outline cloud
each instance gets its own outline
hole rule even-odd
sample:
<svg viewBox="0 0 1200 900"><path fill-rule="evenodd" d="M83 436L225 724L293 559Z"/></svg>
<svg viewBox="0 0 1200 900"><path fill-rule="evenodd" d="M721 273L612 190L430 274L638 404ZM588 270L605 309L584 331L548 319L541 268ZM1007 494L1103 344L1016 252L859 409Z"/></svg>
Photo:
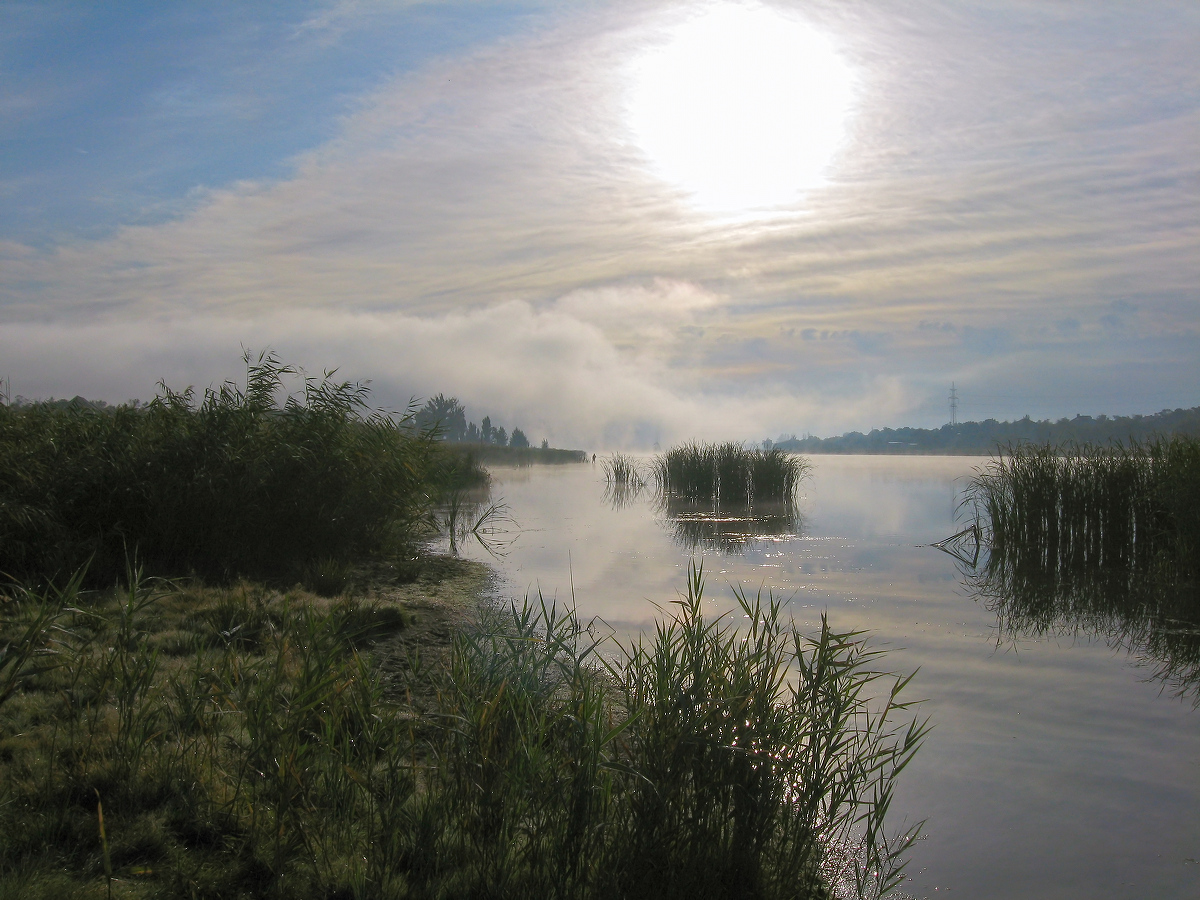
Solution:
<svg viewBox="0 0 1200 900"><path fill-rule="evenodd" d="M1167 4L1156 18L1126 10L991 4L805 5L863 74L852 139L828 185L795 209L764 221L718 222L697 213L646 168L622 121L622 76L631 55L653 38L657 4L640 2L553 9L517 33L397 76L358 98L331 138L293 160L284 177L249 179L193 194L187 212L159 224L124 227L109 237L30 252L20 240L0 247L0 363L18 380L39 371L41 392L91 368L106 385L147 384L150 371L202 381L239 343L290 348L317 367L342 362L398 396L448 391L502 420L585 444L622 444L701 431L739 436L903 424L905 414L935 415L949 380L979 398L1019 366L1005 404L1047 403L1093 353L1125 369L1127 384L1099 378L1094 408L1162 394L1169 375L1181 405L1199 377L1179 361L1198 343L1194 307L1200 275L1200 166L1193 148L1200 123L1200 75L1189 60L1200 26L1194 7ZM322 8L304 34L335 34L377 12L351 2ZM112 360L89 349L108 345L122 348ZM1135 298L1136 312L1110 305ZM54 365L27 352L38 345Z"/></svg>

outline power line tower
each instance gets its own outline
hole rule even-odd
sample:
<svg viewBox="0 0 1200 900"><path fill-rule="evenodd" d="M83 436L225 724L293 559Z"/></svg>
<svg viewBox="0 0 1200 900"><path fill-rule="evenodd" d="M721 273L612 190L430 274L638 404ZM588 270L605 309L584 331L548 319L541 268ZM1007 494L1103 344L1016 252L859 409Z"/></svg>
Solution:
<svg viewBox="0 0 1200 900"><path fill-rule="evenodd" d="M958 399L956 389L953 381L949 397L950 419L950 424L955 427L958 423Z"/></svg>

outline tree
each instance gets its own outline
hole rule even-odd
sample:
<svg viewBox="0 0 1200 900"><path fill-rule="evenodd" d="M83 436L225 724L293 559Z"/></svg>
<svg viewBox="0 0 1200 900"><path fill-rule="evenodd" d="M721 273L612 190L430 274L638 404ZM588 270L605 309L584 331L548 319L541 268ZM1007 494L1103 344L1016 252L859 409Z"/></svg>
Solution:
<svg viewBox="0 0 1200 900"><path fill-rule="evenodd" d="M504 427L496 429L494 436L494 442L500 446L507 446L508 442L508 435Z"/></svg>
<svg viewBox="0 0 1200 900"><path fill-rule="evenodd" d="M480 430L480 441L485 444L491 442L493 429L492 429L490 417L485 416Z"/></svg>
<svg viewBox="0 0 1200 900"><path fill-rule="evenodd" d="M414 417L417 426L423 430L437 429L439 434L447 441L461 441L466 437L467 427L464 409L456 397L447 398L440 393L427 401Z"/></svg>
<svg viewBox="0 0 1200 900"><path fill-rule="evenodd" d="M519 448L528 448L530 445L529 441L524 432L519 428L514 428L509 441L509 446Z"/></svg>

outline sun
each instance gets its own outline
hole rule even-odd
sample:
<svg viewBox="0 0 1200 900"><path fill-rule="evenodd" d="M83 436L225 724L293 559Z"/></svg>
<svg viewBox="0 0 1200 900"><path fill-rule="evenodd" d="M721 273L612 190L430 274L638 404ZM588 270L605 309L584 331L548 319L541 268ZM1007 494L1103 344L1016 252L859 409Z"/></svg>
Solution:
<svg viewBox="0 0 1200 900"><path fill-rule="evenodd" d="M789 207L827 180L831 161L843 143L854 96L854 75L827 35L803 21L756 3L721 3L700 6L671 25L655 45L643 51L630 64L626 124L655 174L688 194L694 207L716 213L740 213Z"/></svg>

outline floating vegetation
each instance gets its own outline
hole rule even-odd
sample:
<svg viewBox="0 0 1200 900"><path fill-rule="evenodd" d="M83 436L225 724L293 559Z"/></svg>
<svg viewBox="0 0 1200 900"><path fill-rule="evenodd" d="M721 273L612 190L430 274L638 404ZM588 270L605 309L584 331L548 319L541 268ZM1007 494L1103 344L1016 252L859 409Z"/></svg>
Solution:
<svg viewBox="0 0 1200 900"><path fill-rule="evenodd" d="M712 501L724 504L749 504L762 500L790 500L799 484L812 468L804 458L775 449L762 450L731 442L703 444L693 442L675 447L654 459L653 466L655 480L660 493L696 501Z"/></svg>
<svg viewBox="0 0 1200 900"><path fill-rule="evenodd" d="M737 616L706 618L702 573L693 569L677 612L641 643L620 646L572 614L535 602L492 613L478 629L459 633L443 665L412 658L408 665L386 668L377 641L399 639L416 623L394 605L350 596L328 599L243 584L216 590L195 585L183 591L130 574L121 592L82 593L78 578L61 591L17 590L0 605L0 647L23 641L31 650L0 658L0 880L12 897L102 896L108 876L127 896L444 898L456 897L825 900L834 884L871 899L895 886L916 830L889 836L884 823L897 777L917 750L926 729L902 698L911 677L889 675L859 633L836 633L823 619L820 633L805 637L783 618L781 602L737 594ZM97 830L97 800L103 804L105 835Z"/></svg>
<svg viewBox="0 0 1200 900"><path fill-rule="evenodd" d="M969 489L967 499L987 537L993 555L1018 554L1022 559L1040 554L1042 567L1053 572L1101 567L1146 572L1155 569L1173 575L1192 577L1200 574L1200 439L1177 436L1129 446L1063 448L1019 446L998 457L979 473Z"/></svg>

